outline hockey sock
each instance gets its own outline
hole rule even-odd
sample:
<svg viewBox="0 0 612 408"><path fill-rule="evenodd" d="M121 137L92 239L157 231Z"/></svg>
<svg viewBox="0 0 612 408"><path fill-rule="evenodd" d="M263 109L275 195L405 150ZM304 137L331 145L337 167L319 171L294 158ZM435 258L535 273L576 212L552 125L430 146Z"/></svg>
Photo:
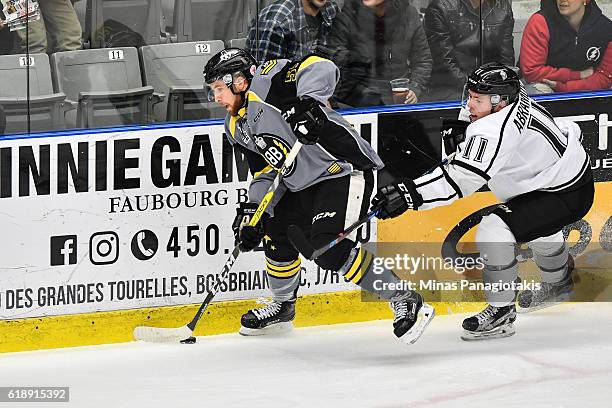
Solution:
<svg viewBox="0 0 612 408"><path fill-rule="evenodd" d="M484 292L485 298L490 305L497 307L503 307L509 305L515 301L518 292L514 289L513 282L516 282L518 277L518 262L515 260L507 265L485 265L483 272L483 281L486 288Z"/></svg>
<svg viewBox="0 0 612 408"><path fill-rule="evenodd" d="M374 262L375 256L371 253L362 248L353 248L348 259L338 272L344 275L346 279L358 285L363 289L390 301L408 292L408 287L407 282L403 281L392 271L381 266L374 266Z"/></svg>
<svg viewBox="0 0 612 408"><path fill-rule="evenodd" d="M569 256L569 252L563 238L562 231L552 236L540 238L529 243L530 248L534 251L534 260L541 272L542 282L549 283L557 283L563 280L566 274Z"/></svg>
<svg viewBox="0 0 612 408"><path fill-rule="evenodd" d="M477 233L476 238L480 256L484 259L485 267L483 271L483 281L485 285L485 298L490 305L498 307L506 306L515 301L516 294L513 285L518 276L518 263L515 256L515 247L516 239L505 222L495 214L491 214L482 218Z"/></svg>
<svg viewBox="0 0 612 408"><path fill-rule="evenodd" d="M278 302L282 302L292 300L296 297L297 290L299 286L301 263L299 256L296 260L283 262L275 261L266 257L266 269L269 285L273 295L273 299Z"/></svg>

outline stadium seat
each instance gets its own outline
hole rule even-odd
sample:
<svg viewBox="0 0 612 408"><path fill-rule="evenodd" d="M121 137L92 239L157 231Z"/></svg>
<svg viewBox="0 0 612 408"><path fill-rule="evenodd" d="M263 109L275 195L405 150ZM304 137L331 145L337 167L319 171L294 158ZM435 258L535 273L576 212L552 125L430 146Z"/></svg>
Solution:
<svg viewBox="0 0 612 408"><path fill-rule="evenodd" d="M142 64L146 83L157 91L166 95L166 102L158 104L155 108L155 115L158 121L166 120L171 121L205 119L224 116L225 111L207 100L207 88L205 89L203 82L203 67L212 56L224 48L224 41L213 41L191 42L145 46L141 48Z"/></svg>
<svg viewBox="0 0 612 408"><path fill-rule="evenodd" d="M127 46L139 46L147 44L157 44L164 42L162 34L165 29L162 22L162 11L161 0L87 0L85 31L88 38L83 39L85 44L89 43L91 48L97 48Z"/></svg>
<svg viewBox="0 0 612 408"><path fill-rule="evenodd" d="M175 4L173 25L178 41L205 41L213 39L228 41L233 38L246 37L249 18L249 11L254 8L255 0L176 0Z"/></svg>
<svg viewBox="0 0 612 408"><path fill-rule="evenodd" d="M243 38L231 39L229 43L230 45L230 47L243 48L243 50L246 46L247 37Z"/></svg>
<svg viewBox="0 0 612 408"><path fill-rule="evenodd" d="M96 49L61 52L51 55L52 75L55 89L66 94L66 101L70 103L71 110L66 113L66 122L69 127L82 127L87 128L128 124L147 123L153 120L153 104L159 102L160 97L155 95L152 86L142 86L137 48L124 47L109 49Z"/></svg>
<svg viewBox="0 0 612 408"><path fill-rule="evenodd" d="M66 97L63 93L54 93L52 85L48 54L31 54L29 64L25 55L8 55L0 56L0 105L5 110L7 125L5 134L28 132L28 108L27 71L29 66L29 95L30 131L44 131L60 129L64 129L64 101Z"/></svg>

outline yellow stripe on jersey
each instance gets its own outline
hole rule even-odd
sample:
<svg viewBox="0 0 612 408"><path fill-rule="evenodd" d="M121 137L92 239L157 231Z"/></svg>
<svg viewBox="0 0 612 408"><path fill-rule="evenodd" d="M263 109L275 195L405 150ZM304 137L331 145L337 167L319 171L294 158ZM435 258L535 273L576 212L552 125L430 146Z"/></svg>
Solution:
<svg viewBox="0 0 612 408"><path fill-rule="evenodd" d="M332 62L328 59L316 56L310 56L303 61L298 69L298 72L317 62Z"/></svg>
<svg viewBox="0 0 612 408"><path fill-rule="evenodd" d="M266 263L266 270L268 274L274 277L279 278L289 278L295 276L300 271L301 267L301 259L299 258L295 260L295 261L288 265L282 266L275 265L270 263L270 262L267 258Z"/></svg>
<svg viewBox="0 0 612 408"><path fill-rule="evenodd" d="M247 98L249 102L253 101L257 102L264 103L260 97L252 91L248 91L247 94Z"/></svg>
<svg viewBox="0 0 612 408"><path fill-rule="evenodd" d="M337 163L336 162L334 163L328 167L327 172L330 174L337 174L341 172L342 171L342 167Z"/></svg>
<svg viewBox="0 0 612 408"><path fill-rule="evenodd" d="M261 71L261 75L267 75L277 64L277 60L270 60L266 62L265 62L263 67Z"/></svg>
<svg viewBox="0 0 612 408"><path fill-rule="evenodd" d="M252 91L248 91L247 94L247 100L250 102L257 102L265 105L278 112L280 112L279 108L263 100L256 94Z"/></svg>
<svg viewBox="0 0 612 408"><path fill-rule="evenodd" d="M246 114L246 107L245 109L244 107L239 110L237 115L236 116L232 116L230 119L229 127L232 138L234 138L235 140L236 126L238 119L242 119L245 118Z"/></svg>
<svg viewBox="0 0 612 408"><path fill-rule="evenodd" d="M274 168L270 165L266 166L266 167L259 171L254 173L253 178L254 179L261 175L262 174L271 172L273 169Z"/></svg>
<svg viewBox="0 0 612 408"><path fill-rule="evenodd" d="M237 116L231 116L229 126L230 133L233 139L235 139L236 126L237 120L240 118Z"/></svg>

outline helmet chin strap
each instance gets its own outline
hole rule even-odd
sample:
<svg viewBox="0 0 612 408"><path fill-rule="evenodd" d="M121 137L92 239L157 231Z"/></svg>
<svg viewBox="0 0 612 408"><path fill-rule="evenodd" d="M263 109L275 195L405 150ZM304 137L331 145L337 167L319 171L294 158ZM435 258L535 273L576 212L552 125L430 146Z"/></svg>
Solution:
<svg viewBox="0 0 612 408"><path fill-rule="evenodd" d="M239 107L242 108L246 106L246 100L247 102L246 93L248 90L248 89L242 92L238 92L234 89L234 85L232 82L232 85L228 87L232 93L232 94L236 95L240 97L240 102Z"/></svg>

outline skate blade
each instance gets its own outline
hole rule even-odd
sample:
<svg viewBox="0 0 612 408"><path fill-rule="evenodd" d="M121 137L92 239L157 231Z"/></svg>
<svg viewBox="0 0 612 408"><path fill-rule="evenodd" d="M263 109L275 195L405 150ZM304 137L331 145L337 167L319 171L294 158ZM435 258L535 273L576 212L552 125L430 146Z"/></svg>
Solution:
<svg viewBox="0 0 612 408"><path fill-rule="evenodd" d="M260 329L247 328L242 325L239 331L239 334L245 336L259 336L275 334L284 333L293 330L293 322L278 322L280 323L273 324Z"/></svg>
<svg viewBox="0 0 612 408"><path fill-rule="evenodd" d="M540 304L532 307L528 307L524 308L517 304L517 313L521 314L525 314L557 305L570 301L570 294L559 295L554 301L540 303Z"/></svg>
<svg viewBox="0 0 612 408"><path fill-rule="evenodd" d="M476 341L493 339L509 337L516 333L515 329L512 323L510 323L501 326L493 330L485 332L473 332L465 330L463 334L461 335L461 339L465 341Z"/></svg>
<svg viewBox="0 0 612 408"><path fill-rule="evenodd" d="M418 313L417 321L413 327L407 332L402 336L399 339L407 344L414 344L421 336L430 322L432 321L435 316L435 309L430 305L424 302L421 308Z"/></svg>

